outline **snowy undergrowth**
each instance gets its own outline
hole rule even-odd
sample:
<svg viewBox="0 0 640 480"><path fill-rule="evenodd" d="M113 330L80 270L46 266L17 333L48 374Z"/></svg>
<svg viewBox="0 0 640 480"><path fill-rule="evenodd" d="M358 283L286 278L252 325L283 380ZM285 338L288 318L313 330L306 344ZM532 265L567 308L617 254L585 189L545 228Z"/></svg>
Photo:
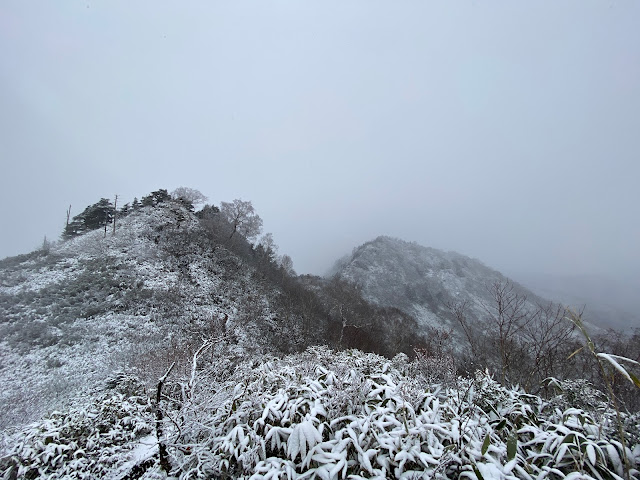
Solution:
<svg viewBox="0 0 640 480"><path fill-rule="evenodd" d="M427 384L423 377L415 377L413 366L356 351L335 353L323 348L314 348L303 354L263 363L259 366L246 364L236 372L235 385L224 403L210 404L206 388L196 392L180 410L179 417L188 419L172 439L174 474L182 479L203 476L224 476L254 478L319 478L323 479L366 478L564 478L577 471L584 478L618 478L624 474L621 447L607 417L596 419L584 410L570 407L562 411L534 396L503 387L481 372L473 379L460 379L448 388ZM637 463L639 447L627 454Z"/></svg>
<svg viewBox="0 0 640 480"><path fill-rule="evenodd" d="M7 478L65 478L84 479L101 478L116 471L126 463L129 455L136 446L135 440L149 434L152 430L151 406L140 384L135 378L118 378L117 388L103 393L87 405L64 412L54 412L45 420L31 425L16 433L3 435L0 442L0 468Z"/></svg>
<svg viewBox="0 0 640 480"><path fill-rule="evenodd" d="M303 353L282 358L257 357L238 366L232 374L221 373L215 359L209 367L200 365L190 374L166 384L160 407L164 415L161 442L167 446L170 473L162 472L157 457L136 470L131 452L139 451L141 439L151 431L149 402L120 394L105 397L86 413L59 414L14 436L0 456L27 472L37 470L57 478L82 478L83 474L124 478L230 478L275 479L442 478L501 479L624 478L621 443L617 440L611 412L586 410L567 405L565 397L549 402L515 389L506 389L482 372L471 379L457 379L445 386L432 383L402 356L391 361L378 356L357 351L335 352L316 346ZM631 462L631 478L640 478L637 468L640 454L637 437L629 436L627 454ZM624 417L628 425L637 424L637 417Z"/></svg>

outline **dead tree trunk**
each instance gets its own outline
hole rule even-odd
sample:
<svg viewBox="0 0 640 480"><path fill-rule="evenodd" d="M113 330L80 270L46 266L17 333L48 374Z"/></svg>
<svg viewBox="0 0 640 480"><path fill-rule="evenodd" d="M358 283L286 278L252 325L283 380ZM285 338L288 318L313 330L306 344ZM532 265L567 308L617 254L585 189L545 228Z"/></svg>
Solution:
<svg viewBox="0 0 640 480"><path fill-rule="evenodd" d="M114 203L113 226L113 230L112 235L115 235L116 231L116 227L117 211L117 204L118 196L116 193Z"/></svg>
<svg viewBox="0 0 640 480"><path fill-rule="evenodd" d="M157 386L156 399L156 433L159 449L159 460L160 466L167 474L170 472L171 468L170 462L168 458L166 446L162 439L163 433L162 429L163 415L160 405L162 388L168 376L175 365L174 361L164 375L160 378Z"/></svg>

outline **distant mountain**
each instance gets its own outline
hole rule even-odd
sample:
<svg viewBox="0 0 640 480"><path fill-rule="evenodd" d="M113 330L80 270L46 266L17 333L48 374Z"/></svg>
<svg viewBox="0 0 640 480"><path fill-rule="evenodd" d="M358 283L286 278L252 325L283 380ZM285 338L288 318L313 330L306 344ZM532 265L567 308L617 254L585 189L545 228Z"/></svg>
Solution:
<svg viewBox="0 0 640 480"><path fill-rule="evenodd" d="M362 245L335 264L332 278L352 286L366 301L380 308L398 309L416 322L418 334L413 341L416 355L431 359L441 369L445 369L448 357L459 371L471 375L478 369L488 370L504 384L518 384L531 392L542 388L544 379L557 376L561 378L581 377L589 360L588 356L571 356L583 345L584 339L570 318L574 315L562 305L546 300L478 261L454 252L447 252L388 237L379 237ZM576 322L582 322L600 347L606 345L609 351L635 358L636 354L629 338L613 335L602 338L600 329L585 321L575 317Z"/></svg>
<svg viewBox="0 0 640 480"><path fill-rule="evenodd" d="M466 314L470 322L481 325L489 314L494 304L490 287L497 283L503 284L510 281L507 277L476 260L454 252L448 252L385 236L381 236L354 249L353 253L338 261L330 273L357 286L364 298L375 305L397 308L412 316L425 328L459 328L452 315L450 306L466 303ZM515 293L526 297L526 308L533 310L540 304L548 302L515 282L513 288Z"/></svg>

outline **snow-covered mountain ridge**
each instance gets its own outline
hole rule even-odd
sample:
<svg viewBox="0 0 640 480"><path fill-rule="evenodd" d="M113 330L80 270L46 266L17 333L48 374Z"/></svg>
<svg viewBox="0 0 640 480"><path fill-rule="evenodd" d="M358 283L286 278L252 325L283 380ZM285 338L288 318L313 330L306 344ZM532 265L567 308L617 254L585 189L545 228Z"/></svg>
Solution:
<svg viewBox="0 0 640 480"><path fill-rule="evenodd" d="M278 303L281 292L276 285L256 280L257 270L230 249L214 242L197 217L178 203L169 202L155 207L144 208L119 220L116 233L95 230L42 251L3 260L0 264L0 382L3 386L0 396L0 423L6 425L36 418L47 410L77 398L88 388L92 389L116 370L137 368L146 376L153 376L175 357L186 356L200 337L224 328L236 338L228 356L240 355L247 350L271 349L271 335L256 330L276 330L285 323L295 333L295 308L285 312ZM244 248L239 239L237 249Z"/></svg>
<svg viewBox="0 0 640 480"><path fill-rule="evenodd" d="M455 252L448 252L385 236L381 236L356 248L352 254L340 260L331 273L357 286L367 300L378 305L398 308L417 319L425 327L441 328L446 327L459 328L452 317L451 306L465 303L467 316L472 323L484 322L494 301L491 295L491 285L498 283L507 283L509 279L497 271L486 266L479 261ZM526 308L534 310L544 300L518 284L513 284L514 291L527 299Z"/></svg>
<svg viewBox="0 0 640 480"><path fill-rule="evenodd" d="M168 200L120 216L115 228L93 230L29 254L0 260L0 399L0 427L31 421L46 412L87 396L114 372L136 370L143 379L154 379L174 360L184 363L205 338L225 334L225 356L229 368L246 355L261 352L289 353L313 344L361 348L389 355L402 351L411 353L411 342L415 337L415 321L400 314L370 307L356 295L338 301L339 292L325 289L322 294L306 287L277 262L273 251L258 244L252 245L239 234L229 234L233 230L213 208L194 213L179 201ZM357 311L356 304L360 305L360 316L367 329L355 327L352 315L345 323L341 313ZM403 341L394 337L395 323L402 326Z"/></svg>

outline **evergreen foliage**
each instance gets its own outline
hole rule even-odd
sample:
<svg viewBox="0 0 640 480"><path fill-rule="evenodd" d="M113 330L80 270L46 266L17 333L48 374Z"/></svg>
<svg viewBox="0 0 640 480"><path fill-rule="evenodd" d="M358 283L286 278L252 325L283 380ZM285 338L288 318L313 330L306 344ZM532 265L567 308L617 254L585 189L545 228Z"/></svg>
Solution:
<svg viewBox="0 0 640 480"><path fill-rule="evenodd" d="M159 189L142 198L141 203L142 206L151 206L155 207L161 203L169 201L171 197L166 189Z"/></svg>
<svg viewBox="0 0 640 480"><path fill-rule="evenodd" d="M63 238L68 239L82 234L88 231L106 227L113 221L115 209L110 200L101 197L99 202L89 206L80 214L73 217L72 221L65 227L63 234Z"/></svg>
<svg viewBox="0 0 640 480"><path fill-rule="evenodd" d="M131 212L132 208L130 204L129 203L125 203L118 212L118 216L120 217L124 217L128 215Z"/></svg>

